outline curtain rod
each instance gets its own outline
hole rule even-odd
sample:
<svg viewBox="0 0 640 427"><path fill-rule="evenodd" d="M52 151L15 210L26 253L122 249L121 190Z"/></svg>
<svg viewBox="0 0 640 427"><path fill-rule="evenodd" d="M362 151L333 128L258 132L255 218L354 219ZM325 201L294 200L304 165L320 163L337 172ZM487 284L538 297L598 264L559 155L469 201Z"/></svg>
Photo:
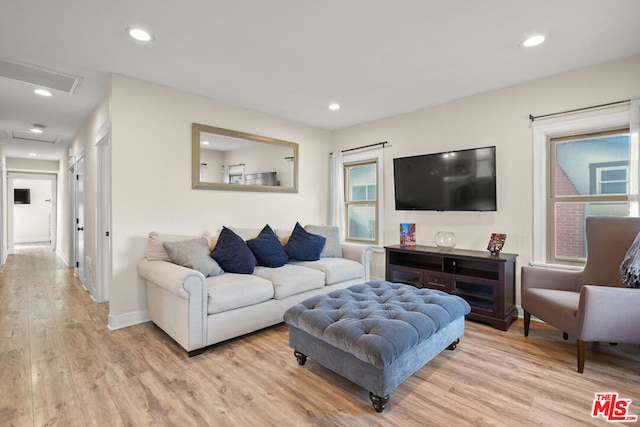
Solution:
<svg viewBox="0 0 640 427"><path fill-rule="evenodd" d="M342 150L340 151L343 153L358 150L372 147L380 145L382 145L384 149L384 145L388 143L388 141L382 141L384 142L380 142L362 146L348 149ZM332 154L334 153L329 153Z"/></svg>
<svg viewBox="0 0 640 427"><path fill-rule="evenodd" d="M563 111L559 112L536 116L533 116L531 113L529 116L530 121L532 122L537 119L550 117L565 114L582 111L599 108L617 105L627 103L628 103L632 100L628 99L614 102L597 105L586 107Z"/></svg>

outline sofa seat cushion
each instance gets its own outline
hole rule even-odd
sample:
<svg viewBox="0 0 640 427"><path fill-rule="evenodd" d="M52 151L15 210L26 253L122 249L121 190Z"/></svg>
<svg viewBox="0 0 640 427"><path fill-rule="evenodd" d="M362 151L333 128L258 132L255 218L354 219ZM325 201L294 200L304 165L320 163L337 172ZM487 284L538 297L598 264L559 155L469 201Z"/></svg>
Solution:
<svg viewBox="0 0 640 427"><path fill-rule="evenodd" d="M262 278L252 275L232 273L225 272L221 275L207 278L208 297L207 306L207 313L212 314L252 305L266 301L274 297L274 289L271 282Z"/></svg>
<svg viewBox="0 0 640 427"><path fill-rule="evenodd" d="M281 267L273 268L257 266L254 271L254 275L267 280L273 284L274 296L275 299L281 299L299 293L321 288L325 285L325 277L324 273L318 270L290 264L287 264Z"/></svg>
<svg viewBox="0 0 640 427"><path fill-rule="evenodd" d="M352 279L363 278L365 273L363 265L355 261L342 258L322 258L316 261L301 261L293 262L293 264L321 271L325 274L325 285L331 285Z"/></svg>

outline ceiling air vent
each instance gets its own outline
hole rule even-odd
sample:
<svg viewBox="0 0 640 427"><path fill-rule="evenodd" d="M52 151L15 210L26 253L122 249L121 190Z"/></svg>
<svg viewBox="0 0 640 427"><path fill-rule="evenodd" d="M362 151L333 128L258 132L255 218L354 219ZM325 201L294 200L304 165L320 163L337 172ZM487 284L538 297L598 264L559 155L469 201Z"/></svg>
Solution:
<svg viewBox="0 0 640 427"><path fill-rule="evenodd" d="M0 58L0 77L6 78L34 85L39 87L46 88L73 94L82 80L81 77L71 75L29 64L12 61Z"/></svg>
<svg viewBox="0 0 640 427"><path fill-rule="evenodd" d="M59 143L63 139L59 136L45 133L39 134L35 134L31 132L25 131L21 131L11 130L6 132L10 138L16 140L28 141L35 142L55 144Z"/></svg>

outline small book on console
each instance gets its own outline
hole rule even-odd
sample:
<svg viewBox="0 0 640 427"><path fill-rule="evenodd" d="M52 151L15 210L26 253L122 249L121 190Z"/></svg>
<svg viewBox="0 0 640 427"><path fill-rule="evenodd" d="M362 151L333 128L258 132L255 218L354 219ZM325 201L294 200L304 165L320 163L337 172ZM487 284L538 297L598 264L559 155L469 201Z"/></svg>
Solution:
<svg viewBox="0 0 640 427"><path fill-rule="evenodd" d="M400 223L400 246L416 246L416 227L415 223Z"/></svg>
<svg viewBox="0 0 640 427"><path fill-rule="evenodd" d="M506 234L492 233L487 249L493 254L499 253L502 249L507 236Z"/></svg>

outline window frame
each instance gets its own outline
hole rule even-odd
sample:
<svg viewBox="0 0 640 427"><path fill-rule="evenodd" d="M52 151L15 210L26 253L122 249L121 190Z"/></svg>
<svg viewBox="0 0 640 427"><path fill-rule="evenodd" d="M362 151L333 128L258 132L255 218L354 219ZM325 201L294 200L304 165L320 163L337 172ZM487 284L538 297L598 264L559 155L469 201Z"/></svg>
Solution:
<svg viewBox="0 0 640 427"><path fill-rule="evenodd" d="M560 268L581 268L581 264L559 264L548 256L548 244L551 242L548 231L547 201L549 196L550 188L549 158L548 141L553 138L572 135L594 133L606 130L626 128L630 128L630 116L629 111L615 113L564 121L555 122L550 124L533 124L533 131L533 209L533 256L530 265L556 266Z"/></svg>
<svg viewBox="0 0 640 427"><path fill-rule="evenodd" d="M382 149L377 150L355 153L344 154L342 163L344 182L344 208L345 228L343 237L346 242L356 244L365 244L377 248L384 247L384 193L383 189L384 183L384 161ZM375 240L349 238L349 204L347 200L349 196L348 177L348 167L356 165L372 164L376 163L376 201L362 201L358 204L376 204L375 213Z"/></svg>
<svg viewBox="0 0 640 427"><path fill-rule="evenodd" d="M379 207L377 190L375 200L368 200L369 184L364 186L365 198L361 200L352 200L350 190L353 188L350 184L350 170L355 167L370 166L375 166L375 180L376 190L379 186L377 173L378 169L378 164L377 159L364 160L351 162L344 162L343 166L345 193L345 222L346 230L345 241L377 245L378 239L378 217ZM374 205L374 235L373 239L355 238L350 238L350 224L349 217L350 207L355 206L365 206L368 205Z"/></svg>
<svg viewBox="0 0 640 427"><path fill-rule="evenodd" d="M564 203L584 203L629 202L628 163L624 166L627 172L626 193L604 194L598 192L586 194L559 195L555 194L556 186L556 180L555 166L557 162L556 154L558 144L574 141L593 139L629 133L629 126L624 126L594 131L582 132L573 132L568 136L564 135L551 137L547 139L548 176L548 188L546 206L547 235L547 244L546 255L547 261L554 263L582 266L587 258L563 256L556 253L556 229L557 205ZM613 167L608 164L621 163L625 162L607 162L595 167L596 176L600 169ZM622 165L618 164L615 168L622 169Z"/></svg>

